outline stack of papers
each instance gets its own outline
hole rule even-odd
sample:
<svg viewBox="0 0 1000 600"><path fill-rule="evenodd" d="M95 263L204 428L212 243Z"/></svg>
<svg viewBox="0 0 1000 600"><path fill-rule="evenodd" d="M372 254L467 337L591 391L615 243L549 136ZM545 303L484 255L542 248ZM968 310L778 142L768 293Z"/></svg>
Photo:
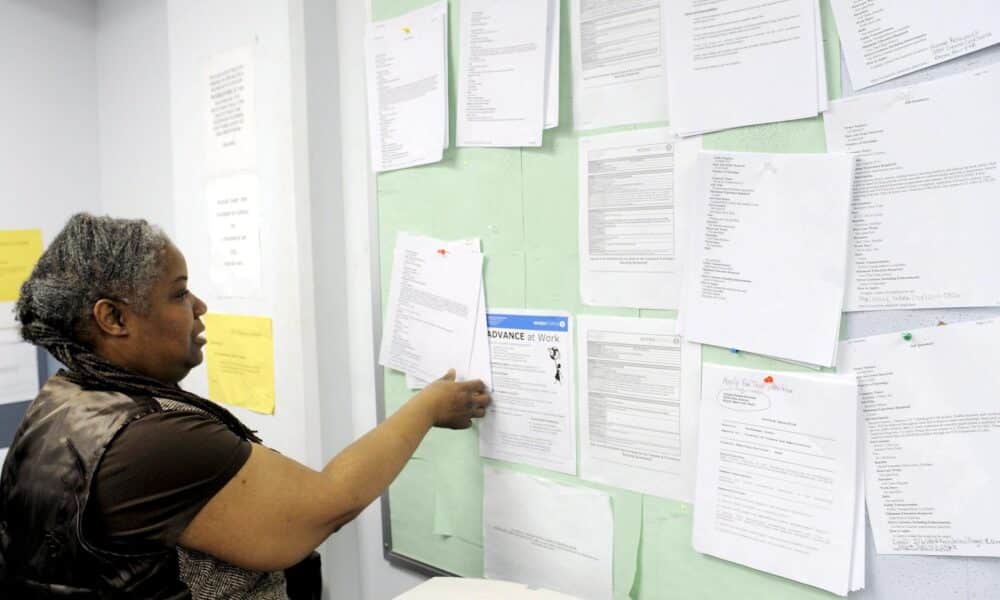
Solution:
<svg viewBox="0 0 1000 600"><path fill-rule="evenodd" d="M992 133L1000 131L1000 67L994 66L908 87L863 95L833 102L824 119L830 151L851 152L857 156L857 172L852 213L853 233L845 311L971 306L994 306L1000 304L1000 278L986 275L995 271L995 258L1000 252L1000 236L996 235L995 224L1000 221L1000 170L1000 137Z"/></svg>
<svg viewBox="0 0 1000 600"><path fill-rule="evenodd" d="M701 152L695 160L690 240L681 309L683 333L691 341L764 354L778 358L826 367L835 365L846 275L850 201L854 158L846 154L805 155L750 153Z"/></svg>
<svg viewBox="0 0 1000 600"><path fill-rule="evenodd" d="M450 369L456 369L458 379L478 378L490 385L489 347L486 337L485 304L482 281L483 256L477 239L449 242L400 232L397 238L386 318L380 349L379 364L406 373L414 388L440 377Z"/></svg>
<svg viewBox="0 0 1000 600"><path fill-rule="evenodd" d="M866 426L864 450L868 508L877 551L881 554L908 554L1000 557L1000 518L996 510L996 499L1000 494L1000 484L993 461L1000 447L1000 413L996 401L996 390L1000 389L1000 376L995 363L1000 351L1000 321L993 320L950 325L843 341L838 370L858 375L861 406Z"/></svg>
<svg viewBox="0 0 1000 600"><path fill-rule="evenodd" d="M379 172L441 161L443 149L448 148L447 3L442 1L396 18L368 24L366 40L366 66L368 93L371 161L374 171Z"/></svg>
<svg viewBox="0 0 1000 600"><path fill-rule="evenodd" d="M862 2L847 0L831 0L853 89L862 89L975 51L1000 42L1000 7L995 0L964 0L959 4L945 5L936 0L869 0Z"/></svg>
<svg viewBox="0 0 1000 600"><path fill-rule="evenodd" d="M461 9L457 122L457 145L495 147L542 146L542 130L558 125L559 0L464 0Z"/></svg>
<svg viewBox="0 0 1000 600"><path fill-rule="evenodd" d="M825 65L818 0L791 0L783 2L760 2L756 0L720 0L707 4L699 0L677 0L665 3L670 113L671 123L677 133L684 136L742 126L811 117L827 109L827 95Z"/></svg>
<svg viewBox="0 0 1000 600"><path fill-rule="evenodd" d="M695 550L820 588L842 596L863 586L864 546L864 514L858 490L859 415L858 408L858 383L854 376L769 372L706 364L703 373L693 537Z"/></svg>

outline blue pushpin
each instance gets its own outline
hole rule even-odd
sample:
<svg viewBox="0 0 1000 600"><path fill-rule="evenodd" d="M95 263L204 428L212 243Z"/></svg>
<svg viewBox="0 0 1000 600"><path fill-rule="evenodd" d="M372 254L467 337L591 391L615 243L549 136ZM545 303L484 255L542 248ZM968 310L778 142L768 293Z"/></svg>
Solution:
<svg viewBox="0 0 1000 600"><path fill-rule="evenodd" d="M740 352L738 349L734 348L730 348L730 350L729 350L731 354L736 354Z"/></svg>

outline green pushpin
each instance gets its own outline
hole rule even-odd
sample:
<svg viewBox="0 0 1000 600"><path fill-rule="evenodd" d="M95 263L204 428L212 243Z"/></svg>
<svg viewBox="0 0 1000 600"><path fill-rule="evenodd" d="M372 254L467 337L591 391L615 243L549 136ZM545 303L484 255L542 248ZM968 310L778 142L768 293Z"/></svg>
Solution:
<svg viewBox="0 0 1000 600"><path fill-rule="evenodd" d="M911 341L913 336L910 332L906 332L902 334L903 339L906 341Z"/></svg>

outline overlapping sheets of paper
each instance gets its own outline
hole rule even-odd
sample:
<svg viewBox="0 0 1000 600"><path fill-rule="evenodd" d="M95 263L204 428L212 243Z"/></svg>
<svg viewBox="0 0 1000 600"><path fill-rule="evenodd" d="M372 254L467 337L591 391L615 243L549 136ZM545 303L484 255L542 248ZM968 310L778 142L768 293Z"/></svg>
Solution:
<svg viewBox="0 0 1000 600"><path fill-rule="evenodd" d="M1000 305L1000 278L992 276L1000 247L995 225L1000 221L1000 136L993 134L1000 130L1000 67L993 66L920 84L834 101L824 119L830 151L855 153L857 161L852 210L853 230L845 311Z"/></svg>
<svg viewBox="0 0 1000 600"><path fill-rule="evenodd" d="M500 147L541 146L543 130L558 125L559 0L465 0L460 11L458 95L457 104L457 146Z"/></svg>
<svg viewBox="0 0 1000 600"><path fill-rule="evenodd" d="M703 369L695 507L692 542L695 550L824 589L842 596L863 586L864 514L858 491L858 383L853 375L772 372L706 364Z"/></svg>
<svg viewBox="0 0 1000 600"><path fill-rule="evenodd" d="M373 171L380 172L441 161L443 150L449 146L448 113L447 2L438 2L395 18L369 24L366 36L366 65L369 119L369 142Z"/></svg>
<svg viewBox="0 0 1000 600"><path fill-rule="evenodd" d="M691 231L681 310L683 335L691 341L737 349L820 366L834 366L845 283L853 157L846 154L785 154L700 152L692 171Z"/></svg>
<svg viewBox="0 0 1000 600"><path fill-rule="evenodd" d="M397 238L385 320L379 356L379 364L406 373L414 387L442 376L453 367L459 379L479 378L490 384L489 350L486 338L485 303L482 281L483 256L476 239L450 242L400 232Z"/></svg>
<svg viewBox="0 0 1000 600"><path fill-rule="evenodd" d="M1000 519L995 508L1000 486L992 461L1000 447L1000 409L997 405L1000 375L995 362L1000 349L1000 320L987 320L914 330L905 336L900 332L843 341L837 371L857 374L865 426L864 444L867 502L876 548L880 554L917 554L1000 557Z"/></svg>

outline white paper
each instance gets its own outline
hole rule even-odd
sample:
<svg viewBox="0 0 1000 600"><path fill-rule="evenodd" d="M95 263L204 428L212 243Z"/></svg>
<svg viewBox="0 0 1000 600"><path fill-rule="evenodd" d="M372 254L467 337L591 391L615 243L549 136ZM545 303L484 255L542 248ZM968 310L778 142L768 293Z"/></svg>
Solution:
<svg viewBox="0 0 1000 600"><path fill-rule="evenodd" d="M544 95L545 99L544 129L549 129L557 127L559 123L560 57L560 0L548 0L548 13L546 35L546 66Z"/></svg>
<svg viewBox="0 0 1000 600"><path fill-rule="evenodd" d="M576 423L573 388L572 323L569 313L554 311L529 311L517 309L491 309L487 315L493 384L492 401L479 425L480 456L546 468L572 475L576 475Z"/></svg>
<svg viewBox="0 0 1000 600"><path fill-rule="evenodd" d="M613 2L600 2L588 0L570 0L574 128L579 130L669 120L664 33L664 18L661 0L617 0Z"/></svg>
<svg viewBox="0 0 1000 600"><path fill-rule="evenodd" d="M581 315L577 320L580 379L580 478L646 494L688 502L693 498L695 455L697 440L697 407L685 402L700 395L700 346L683 342L676 332L674 320L586 316ZM685 376L693 372L696 376L686 380ZM692 386L694 393L683 393Z"/></svg>
<svg viewBox="0 0 1000 600"><path fill-rule="evenodd" d="M210 234L210 254L209 277L216 297L257 298L261 296L261 212L258 180L256 174L240 174L208 181L205 186L205 205Z"/></svg>
<svg viewBox="0 0 1000 600"><path fill-rule="evenodd" d="M850 582L850 591L857 591L866 587L866 554L867 550L866 537L865 478L865 453L861 447L864 435L863 418L859 410L859 420L858 433L859 445L856 483L854 544L852 558Z"/></svg>
<svg viewBox="0 0 1000 600"><path fill-rule="evenodd" d="M594 305L671 309L677 307L680 284L680 266L677 255L678 233L673 185L675 139L667 128L652 128L580 138L579 144L580 268L581 297L584 303Z"/></svg>
<svg viewBox="0 0 1000 600"><path fill-rule="evenodd" d="M671 125L678 134L686 135L754 124L775 122L815 116L820 109L817 52L822 43L817 41L816 16L817 0L790 0L783 2L760 2L756 0L718 0L707 5L700 0L675 0L666 3L667 49L671 119Z"/></svg>
<svg viewBox="0 0 1000 600"><path fill-rule="evenodd" d="M562 592L584 599L606 600L612 597L613 516L611 498L603 492L583 487L570 486L486 465L484 469L484 570L486 577L515 581Z"/></svg>
<svg viewBox="0 0 1000 600"><path fill-rule="evenodd" d="M523 584L513 582L462 577L435 577L400 595L396 596L394 600L574 600L574 597L556 592L529 587Z"/></svg>
<svg viewBox="0 0 1000 600"><path fill-rule="evenodd" d="M865 441L867 505L877 551L881 554L914 554L1000 557L1000 520L996 512L996 498L1000 496L1000 478L996 477L995 458L1000 448L1000 416L995 391L1000 388L1000 374L995 365L1000 352L1000 321L993 320L914 330L907 341L901 332L843 341L838 370L857 374L866 429Z"/></svg>
<svg viewBox="0 0 1000 600"><path fill-rule="evenodd" d="M817 107L819 112L824 112L828 109L829 103L826 70L824 31L822 25L821 10L819 6L819 0L813 0L818 4L814 10L815 17L816 41L816 46L817 92Z"/></svg>
<svg viewBox="0 0 1000 600"><path fill-rule="evenodd" d="M207 61L204 71L205 92L204 141L206 174L215 175L223 172L249 169L255 167L257 154L254 48L250 44L216 55Z"/></svg>
<svg viewBox="0 0 1000 600"><path fill-rule="evenodd" d="M366 56L371 162L376 172L398 169L440 161L448 139L447 108L447 2L439 2L395 18L369 24L366 39Z"/></svg>
<svg viewBox="0 0 1000 600"><path fill-rule="evenodd" d="M4 404L32 400L36 397L39 391L38 358L36 347L21 340L17 329L0 329L0 404Z"/></svg>
<svg viewBox="0 0 1000 600"><path fill-rule="evenodd" d="M693 540L695 550L846 596L850 587L855 525L858 437L857 381L851 376L762 371L704 364Z"/></svg>
<svg viewBox="0 0 1000 600"><path fill-rule="evenodd" d="M853 237L845 311L962 306L1000 306L1000 278L983 276L995 270L995 258L1000 252L1000 239L995 230L1000 218L1000 172L1000 137L991 133L1000 130L1000 67L993 67L896 90L867 94L833 102L824 119L830 151L855 153L858 159L852 211Z"/></svg>
<svg viewBox="0 0 1000 600"><path fill-rule="evenodd" d="M988 67L997 65L1000 61L1000 45L994 45L969 54L954 58L942 63L916 71L867 88L860 92L853 87L843 55L841 55L841 97L846 98L862 93L871 93L906 87L917 84Z"/></svg>
<svg viewBox="0 0 1000 600"><path fill-rule="evenodd" d="M458 369L470 362L481 285L482 254L466 252L438 252L418 243L408 243L408 236L402 234L397 239L385 322L380 349L379 364L410 374L425 381L431 381L440 377L452 368Z"/></svg>
<svg viewBox="0 0 1000 600"><path fill-rule="evenodd" d="M469 365L456 366L456 380L481 379L488 389L492 390L492 380L488 338L487 337L487 319L484 284L480 283L480 287L476 319ZM472 238L446 242L427 237L406 233L399 233L400 237L405 237L405 243L410 247L418 246L434 251L442 248L449 252L460 252L481 254L481 241L477 238ZM429 383L407 372L406 382L408 389L421 389Z"/></svg>
<svg viewBox="0 0 1000 600"><path fill-rule="evenodd" d="M457 145L501 147L541 146L545 112L546 52L546 33L548 3L535 0L464 0L460 14L460 60L458 94Z"/></svg>
<svg viewBox="0 0 1000 600"><path fill-rule="evenodd" d="M863 2L848 0L830 0L854 89L861 89L974 51L1000 42L1000 7L995 0L964 0L960 3L943 3L938 0L867 0Z"/></svg>
<svg viewBox="0 0 1000 600"><path fill-rule="evenodd" d="M20 326L15 316L15 302L0 302L0 329L15 328Z"/></svg>
<svg viewBox="0 0 1000 600"><path fill-rule="evenodd" d="M850 198L853 158L844 154L783 154L703 152L697 158L697 194L694 199L690 267L687 271L682 309L684 336L691 341L738 349L821 366L832 366L835 362L846 271Z"/></svg>

